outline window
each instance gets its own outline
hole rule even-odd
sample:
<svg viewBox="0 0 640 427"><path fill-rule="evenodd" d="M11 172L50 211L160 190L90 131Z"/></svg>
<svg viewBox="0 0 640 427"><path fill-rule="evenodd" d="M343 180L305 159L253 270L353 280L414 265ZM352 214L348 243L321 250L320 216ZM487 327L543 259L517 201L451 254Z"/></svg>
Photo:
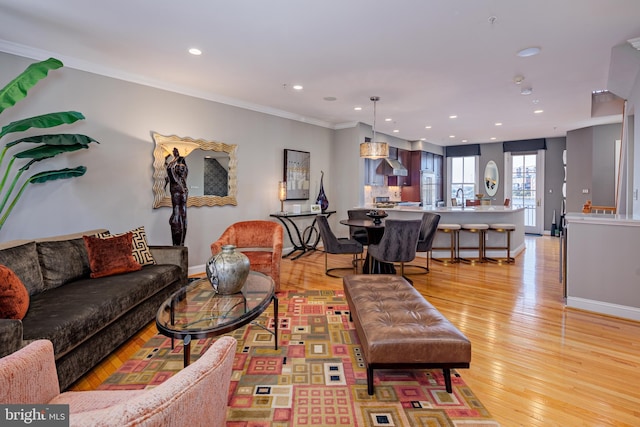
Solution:
<svg viewBox="0 0 640 427"><path fill-rule="evenodd" d="M465 157L450 157L450 168L451 174L450 195L451 199L456 199L458 206L463 206L465 200L474 200L476 192L477 172L477 166L478 156L467 156Z"/></svg>

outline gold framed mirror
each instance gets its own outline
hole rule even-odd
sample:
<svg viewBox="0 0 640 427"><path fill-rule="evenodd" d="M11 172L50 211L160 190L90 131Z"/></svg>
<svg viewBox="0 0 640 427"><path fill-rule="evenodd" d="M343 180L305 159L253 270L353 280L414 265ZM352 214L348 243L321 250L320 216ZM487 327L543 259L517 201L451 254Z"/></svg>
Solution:
<svg viewBox="0 0 640 427"><path fill-rule="evenodd" d="M173 149L177 149L185 159L189 168L189 173L187 182L189 190L187 201L187 207L237 205L237 159L236 155L237 145L173 135L167 136L152 132L154 143L153 182L154 201L153 208L172 207L171 197L167 184L167 160L171 155Z"/></svg>

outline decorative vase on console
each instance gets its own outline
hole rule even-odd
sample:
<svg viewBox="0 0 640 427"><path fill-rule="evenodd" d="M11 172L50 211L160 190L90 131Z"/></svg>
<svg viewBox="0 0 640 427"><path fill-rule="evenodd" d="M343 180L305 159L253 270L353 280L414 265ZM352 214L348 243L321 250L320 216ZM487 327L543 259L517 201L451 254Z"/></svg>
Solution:
<svg viewBox="0 0 640 427"><path fill-rule="evenodd" d="M323 212L324 212L328 209L329 203L329 202L324 191L323 182L324 171L321 171L321 175L320 188L318 196L316 200L316 204L320 205L322 213Z"/></svg>
<svg viewBox="0 0 640 427"><path fill-rule="evenodd" d="M248 257L240 252L235 252L235 245L223 245L220 253L210 258L206 265L206 274L216 293L224 295L228 295L240 292L248 276L250 268L250 263Z"/></svg>

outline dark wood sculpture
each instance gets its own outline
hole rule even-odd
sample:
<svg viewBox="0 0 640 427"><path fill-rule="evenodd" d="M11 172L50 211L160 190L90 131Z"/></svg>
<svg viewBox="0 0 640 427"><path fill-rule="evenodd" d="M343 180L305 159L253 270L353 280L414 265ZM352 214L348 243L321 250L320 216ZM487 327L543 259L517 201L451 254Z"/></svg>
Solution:
<svg viewBox="0 0 640 427"><path fill-rule="evenodd" d="M173 151L173 155L166 156L165 160L167 175L165 185L169 184L172 206L173 210L169 221L171 230L173 246L184 246L185 239L187 228L187 209L188 189L187 182L188 168L184 157L180 155L179 150L174 147Z"/></svg>

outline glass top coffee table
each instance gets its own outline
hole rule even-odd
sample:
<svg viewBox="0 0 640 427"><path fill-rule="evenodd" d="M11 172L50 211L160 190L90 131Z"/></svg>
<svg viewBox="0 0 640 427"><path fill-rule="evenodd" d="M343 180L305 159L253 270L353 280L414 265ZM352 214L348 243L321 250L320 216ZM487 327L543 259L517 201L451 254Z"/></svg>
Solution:
<svg viewBox="0 0 640 427"><path fill-rule="evenodd" d="M278 301L275 291L275 283L271 278L263 274L251 271L240 293L228 295L217 294L207 278L197 280L175 292L159 307L156 318L156 324L160 333L173 339L182 339L184 344L184 367L190 363L190 343L192 338L206 338L223 334L245 325L254 320L264 312L272 301L274 305L274 330L265 329L274 335L275 341L275 349L277 349Z"/></svg>

